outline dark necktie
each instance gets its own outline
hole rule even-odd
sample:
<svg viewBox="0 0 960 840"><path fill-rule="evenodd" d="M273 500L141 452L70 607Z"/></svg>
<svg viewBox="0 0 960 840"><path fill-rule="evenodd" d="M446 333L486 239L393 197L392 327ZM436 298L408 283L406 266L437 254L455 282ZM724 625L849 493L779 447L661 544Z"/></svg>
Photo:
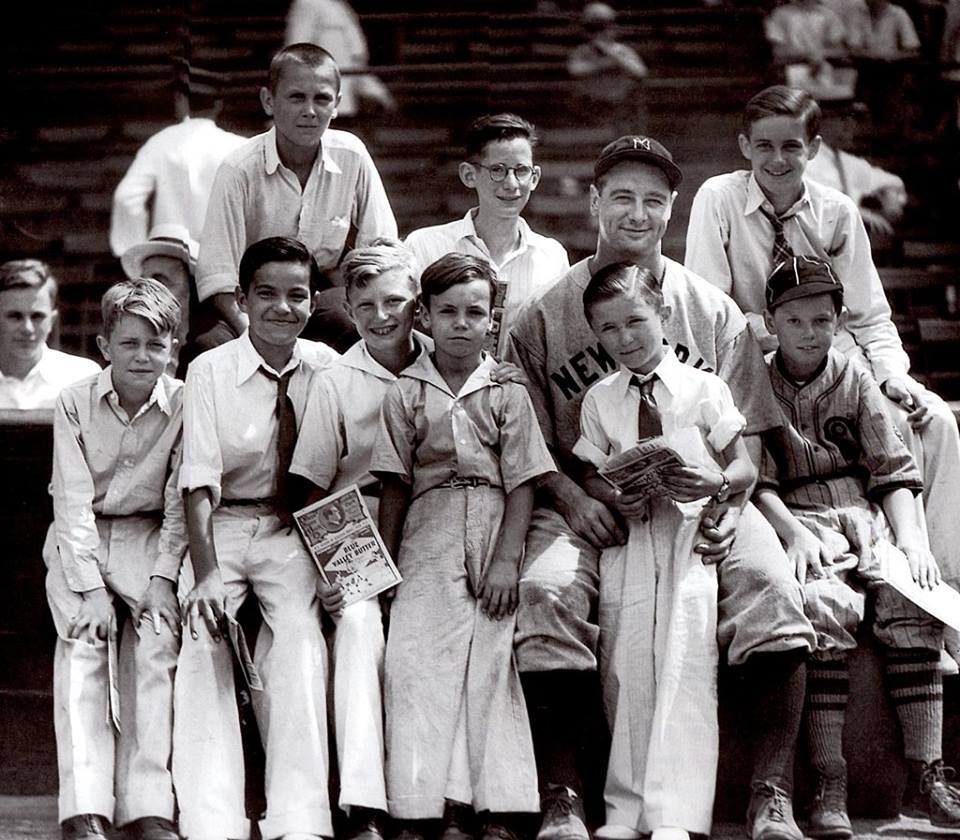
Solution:
<svg viewBox="0 0 960 840"><path fill-rule="evenodd" d="M660 414L653 393L653 386L657 378L656 373L645 380L641 380L637 375L632 376L629 384L638 388L640 393L638 412L638 439L662 435L662 427Z"/></svg>
<svg viewBox="0 0 960 840"><path fill-rule="evenodd" d="M277 444L277 476L275 497L278 509L288 513L291 511L291 501L289 489L289 471L297 438L297 422L293 404L288 394L289 381L297 367L279 376L260 366L260 372L269 379L277 383L277 393L275 407L275 413L278 421Z"/></svg>
<svg viewBox="0 0 960 840"><path fill-rule="evenodd" d="M787 260L794 256L793 252L785 237L784 230L784 223L788 217L785 218L777 216L760 207L762 213L770 222L774 231L774 241L772 249L773 266L776 267Z"/></svg>

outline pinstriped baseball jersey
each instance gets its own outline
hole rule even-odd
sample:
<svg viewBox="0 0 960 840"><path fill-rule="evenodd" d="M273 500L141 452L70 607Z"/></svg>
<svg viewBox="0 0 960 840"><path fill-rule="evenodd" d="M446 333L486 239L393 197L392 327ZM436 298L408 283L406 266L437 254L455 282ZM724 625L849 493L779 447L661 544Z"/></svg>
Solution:
<svg viewBox="0 0 960 840"><path fill-rule="evenodd" d="M906 487L916 494L922 490L921 476L913 458L884 408L884 397L867 369L859 362L831 348L820 371L804 385L796 384L784 370L778 352L769 363L770 381L786 424L765 434L765 445L758 486L774 487L790 508L853 507L882 499L885 494L899 487Z"/></svg>

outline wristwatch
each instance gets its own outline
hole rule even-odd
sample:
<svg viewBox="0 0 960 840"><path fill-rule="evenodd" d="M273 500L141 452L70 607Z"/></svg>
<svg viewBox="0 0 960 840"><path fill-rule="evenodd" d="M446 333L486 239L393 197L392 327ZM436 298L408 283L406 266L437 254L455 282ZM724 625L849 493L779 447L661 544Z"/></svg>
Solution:
<svg viewBox="0 0 960 840"><path fill-rule="evenodd" d="M720 487L714 497L717 503L721 504L726 502L730 495L730 483L729 479L725 473L722 470L720 473L722 482Z"/></svg>

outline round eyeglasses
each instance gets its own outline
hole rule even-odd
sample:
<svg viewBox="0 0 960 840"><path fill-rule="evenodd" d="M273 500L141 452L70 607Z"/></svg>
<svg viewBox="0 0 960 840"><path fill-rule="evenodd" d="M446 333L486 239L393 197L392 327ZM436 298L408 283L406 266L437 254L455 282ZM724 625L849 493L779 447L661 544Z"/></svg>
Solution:
<svg viewBox="0 0 960 840"><path fill-rule="evenodd" d="M486 170L491 180L498 183L504 181L509 173L512 172L518 183L523 185L529 182L537 168L535 167L523 164L513 167L509 167L503 164L498 163L490 166L475 161L471 161L472 164Z"/></svg>

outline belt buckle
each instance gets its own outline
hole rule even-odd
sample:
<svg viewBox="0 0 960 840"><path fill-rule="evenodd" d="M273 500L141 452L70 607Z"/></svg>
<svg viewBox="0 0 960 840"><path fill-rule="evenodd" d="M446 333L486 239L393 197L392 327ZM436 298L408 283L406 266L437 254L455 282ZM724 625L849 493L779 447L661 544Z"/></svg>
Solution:
<svg viewBox="0 0 960 840"><path fill-rule="evenodd" d="M475 480L457 475L452 477L451 477L447 483L450 488L459 489L475 486Z"/></svg>

